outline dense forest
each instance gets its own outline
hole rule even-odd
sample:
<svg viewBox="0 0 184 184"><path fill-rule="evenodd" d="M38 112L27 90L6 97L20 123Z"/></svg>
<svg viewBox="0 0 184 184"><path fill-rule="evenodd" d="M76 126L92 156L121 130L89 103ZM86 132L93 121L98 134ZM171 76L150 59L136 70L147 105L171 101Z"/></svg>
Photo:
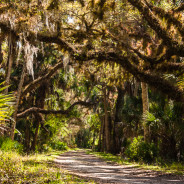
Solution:
<svg viewBox="0 0 184 184"><path fill-rule="evenodd" d="M135 161L142 161L150 163L163 160L180 162L184 161L184 63L184 5L183 0L44 0L0 0L0 7L0 134L0 149L5 141L16 141L24 153L42 152L54 149L64 149L68 147L91 148L97 151L115 154L119 154L124 158Z"/></svg>

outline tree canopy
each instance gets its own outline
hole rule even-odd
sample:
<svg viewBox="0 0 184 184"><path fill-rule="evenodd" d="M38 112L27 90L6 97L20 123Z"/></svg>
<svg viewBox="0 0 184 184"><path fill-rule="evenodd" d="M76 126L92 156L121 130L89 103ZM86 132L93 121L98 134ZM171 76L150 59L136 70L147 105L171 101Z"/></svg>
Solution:
<svg viewBox="0 0 184 184"><path fill-rule="evenodd" d="M2 0L0 6L0 80L5 82L8 87L4 93L14 92L16 96L15 108L12 125L12 138L14 138L14 132L18 121L28 121L33 118L31 125L24 124L26 131L32 126L34 137L32 141L33 151L36 147L40 126L47 132L44 115L53 114L57 116L62 115L68 118L80 118L80 113L86 114L94 112L104 120L99 120L98 124L92 123L94 134L99 133L99 140L106 140L105 150L110 151L111 138L118 146L117 150L121 148L119 137L122 132L117 130L119 125L123 129L124 125L118 123L123 119L122 115L130 120L126 133L132 136L132 128L137 126L140 119L140 106L139 82L146 83L151 90L159 92L158 99L162 93L165 101L161 104L162 112L166 112L165 100L172 99L173 109L179 104L183 113L184 93L183 88L184 58L184 2L177 0L65 0L6 0ZM154 137L156 133L164 131L154 124ZM76 109L77 104L88 109ZM182 112L176 117L182 121ZM147 119L156 119L151 114ZM132 99L124 98L126 93ZM152 99L156 98L153 93L146 91L152 94ZM152 102L152 110L156 108ZM126 114L127 108L131 110Z"/></svg>

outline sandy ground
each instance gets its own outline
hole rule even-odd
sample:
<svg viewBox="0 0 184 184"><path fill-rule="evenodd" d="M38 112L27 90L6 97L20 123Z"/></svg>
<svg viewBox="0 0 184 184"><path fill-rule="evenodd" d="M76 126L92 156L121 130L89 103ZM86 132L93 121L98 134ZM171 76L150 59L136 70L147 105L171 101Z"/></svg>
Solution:
<svg viewBox="0 0 184 184"><path fill-rule="evenodd" d="M101 159L93 155L86 154L85 151L71 151L63 154L59 156L55 159L55 161L59 166L73 174L77 175L78 176L86 178L90 178L98 182L99 183L114 183L121 184L119 183L126 184L184 184L184 176L177 176L169 174L162 174L159 172L152 171L148 170L145 170L128 165L121 165L110 163L108 163Z"/></svg>

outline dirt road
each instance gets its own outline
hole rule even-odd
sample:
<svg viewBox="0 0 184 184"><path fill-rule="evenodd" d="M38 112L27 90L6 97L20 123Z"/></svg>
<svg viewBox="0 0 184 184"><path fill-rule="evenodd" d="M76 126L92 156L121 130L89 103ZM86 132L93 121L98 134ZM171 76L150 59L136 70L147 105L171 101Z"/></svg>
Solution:
<svg viewBox="0 0 184 184"><path fill-rule="evenodd" d="M104 183L131 184L184 184L184 176L176 176L168 174L160 174L162 173L146 170L141 169L134 166L126 165L120 165L116 164L108 163L97 157L93 155L86 154L85 151L71 151L63 154L57 157L55 161L62 168L67 170L71 173L72 173L81 177L90 178L100 183Z"/></svg>

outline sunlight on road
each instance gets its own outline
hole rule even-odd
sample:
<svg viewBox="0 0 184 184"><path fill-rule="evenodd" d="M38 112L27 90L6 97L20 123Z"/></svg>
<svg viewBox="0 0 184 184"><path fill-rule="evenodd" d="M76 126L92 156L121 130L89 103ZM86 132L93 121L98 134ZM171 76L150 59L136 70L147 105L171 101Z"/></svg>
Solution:
<svg viewBox="0 0 184 184"><path fill-rule="evenodd" d="M82 177L91 178L91 179L99 181L101 183L112 183L133 184L183 184L184 182L183 178L181 179L177 178L177 176L167 175L161 175L161 173L156 172L147 170L147 171L134 167L135 166L120 165L109 163L107 163L101 159L98 158L92 155L88 155L83 151L71 151L58 156L55 160L55 162L59 164L62 168L67 170L72 173Z"/></svg>

